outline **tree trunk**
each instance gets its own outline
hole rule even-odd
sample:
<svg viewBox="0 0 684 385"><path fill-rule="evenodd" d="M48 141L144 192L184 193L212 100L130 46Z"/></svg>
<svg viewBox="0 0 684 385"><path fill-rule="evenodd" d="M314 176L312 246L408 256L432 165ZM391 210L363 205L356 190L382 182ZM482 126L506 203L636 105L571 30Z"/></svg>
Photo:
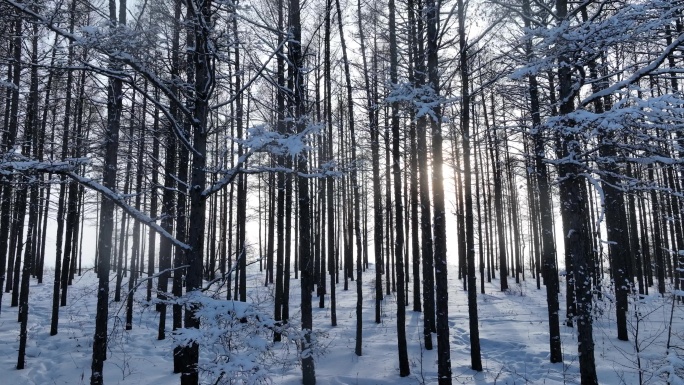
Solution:
<svg viewBox="0 0 684 385"><path fill-rule="evenodd" d="M284 298L284 267L285 243L291 241L285 238L285 213L286 175L280 171L277 176L277 206L276 218L277 246L275 287L274 310L274 319L278 324L283 319L282 314ZM276 90L277 108L277 120L276 125L279 134L286 135L287 131L285 119L285 96L283 88L285 87L285 63L283 55L283 49L281 49L277 58L277 75L278 89ZM278 0L278 30L282 31L284 24L283 0ZM277 158L278 164L284 167L286 162L286 156L281 156ZM283 34L278 34L278 46L282 48L284 40ZM274 341L281 341L281 335L278 331L274 331ZM328 23L326 32L329 33L329 12L327 16Z"/></svg>
<svg viewBox="0 0 684 385"><path fill-rule="evenodd" d="M559 164L559 170L561 201L561 212L564 218L563 223L564 227L566 255L572 260L574 267L574 276L576 284L576 296L578 344L581 383L589 385L598 383L595 365L593 336L592 303L593 299L590 273L588 269L587 244L589 237L587 226L586 204L582 201L586 196L586 186L580 178L581 170L576 162ZM574 111L573 95L573 85L570 69L564 64L570 61L562 53L558 59L559 65L558 73L559 83L560 115L564 116ZM577 155L581 153L577 139L572 133L566 131L559 133L560 137L562 158L572 159ZM559 19L564 21L567 16L567 0L556 0L556 8ZM563 125L571 128L575 124L572 120L566 118Z"/></svg>
<svg viewBox="0 0 684 385"><path fill-rule="evenodd" d="M335 251L335 238L336 234L335 223L334 190L334 177L328 176L325 180L326 186L325 191L326 195L327 225L327 255L328 263L327 270L330 275L330 303L331 325L337 327L335 281L336 264ZM325 93L325 120L327 124L326 149L327 161L333 161L333 131L332 100L331 53L330 45L331 25L332 0L326 0L326 7L327 12L325 18L325 55L324 61ZM362 50L363 48L363 39L362 41Z"/></svg>
<svg viewBox="0 0 684 385"><path fill-rule="evenodd" d="M446 248L446 223L444 201L443 172L441 119L442 115L439 96L440 92L438 65L438 35L437 28L439 17L438 5L432 0L428 0L426 4L427 50L426 49L427 63L428 83L432 91L435 105L432 110L434 116L430 119L432 136L432 156L433 162L432 187L434 210L434 262L436 290L435 297L436 309L436 323L438 354L438 384L443 385L452 384L452 373L451 368L448 315L448 296Z"/></svg>
<svg viewBox="0 0 684 385"><path fill-rule="evenodd" d="M417 136L417 145L419 180L419 191L421 214L421 252L423 263L423 286L424 326L423 330L425 349L432 350L433 346L431 333L436 332L435 313L435 291L433 243L432 234L432 220L430 196L430 188L428 176L428 164L427 160L428 150L426 137L427 133L427 117L424 115L419 117L416 124ZM417 51L415 55L416 61L415 69L416 73L416 89L425 86L425 74L426 70L424 60L425 56L423 34L424 34L423 17L417 17L416 41L418 45ZM423 4L419 1L417 14L422 15L424 11Z"/></svg>
<svg viewBox="0 0 684 385"><path fill-rule="evenodd" d="M65 200L67 185L65 181L65 177L62 176L58 201L57 221L58 225L57 232L55 262L55 275L54 279L51 328L50 335L56 335L58 331L59 309L60 290L61 284L62 268L68 269L68 267L62 265L62 252L65 217L66 202ZM68 70L67 72L65 105L64 120L63 126L64 130L62 140L62 157L66 159L67 153L70 122L71 117L72 97L73 71ZM70 19L69 31L73 33L74 29L76 6L76 1L74 0L70 7ZM72 63L74 54L72 45L70 45L68 52L68 63Z"/></svg>
<svg viewBox="0 0 684 385"><path fill-rule="evenodd" d="M96 320L91 370L91 385L103 385L103 365L106 358L108 332L107 334L109 291L109 277L114 215L114 202L104 195L101 201L100 210L101 214L98 238L98 254L99 262L97 267L99 280L98 287ZM123 98L122 81L113 76L109 81L107 107L107 124L105 134L105 155L102 185L112 191L116 191L116 174L118 163L119 132ZM115 29L117 24L116 5L115 0L109 0L109 20L111 29ZM120 0L120 10L118 23L124 25L126 21L126 0ZM119 71L121 66L117 63L112 63L112 71Z"/></svg>
<svg viewBox="0 0 684 385"><path fill-rule="evenodd" d="M459 38L461 86L461 122L463 149L463 162L464 168L463 173L464 183L463 188L465 217L467 258L468 302L469 324L471 351L471 369L478 371L482 371L477 304L477 292L475 270L475 252L472 192L472 182L470 122L470 103L471 98L469 88L470 83L468 61L468 46L466 41L465 22L465 9L463 0L458 0Z"/></svg>
<svg viewBox="0 0 684 385"><path fill-rule="evenodd" d="M301 275L301 320L303 336L300 342L302 358L303 385L312 385L316 383L314 363L311 348L312 318L311 289L314 283L313 278L313 262L311 252L310 198L309 193L308 178L302 175L308 172L307 154L301 152L297 157L297 170L300 174L297 178L298 184L299 252ZM292 101L294 110L297 133L302 133L306 128L306 115L304 77L303 67L304 63L301 41L300 0L290 0L288 9L289 13L289 23L291 30L292 38L289 42L289 59L292 64L291 79L294 83Z"/></svg>
<svg viewBox="0 0 684 385"><path fill-rule="evenodd" d="M22 272L19 312L20 331L19 338L19 347L17 369L24 369L26 346L28 333L27 329L29 308L29 283L35 256L35 242L37 230L38 210L38 187L35 182L29 187L31 191L30 195L29 216L26 246L26 250ZM29 157L32 149L35 157L37 150L38 118L38 54L38 25L34 22L32 30L32 39L30 87L27 108L22 155ZM22 209L25 213L26 207L18 207Z"/></svg>
<svg viewBox="0 0 684 385"><path fill-rule="evenodd" d="M393 170L396 236L395 248L397 283L397 330L399 365L399 373L402 378L410 374L406 335L406 314L404 278L404 231L403 227L404 223L403 217L404 211L402 201L401 163L399 102L394 100L391 105L392 155L392 166ZM390 86L395 87L398 83L398 53L396 31L396 10L394 0L389 0L389 16L390 60Z"/></svg>
<svg viewBox="0 0 684 385"><path fill-rule="evenodd" d="M158 196L157 191L159 187L157 158L159 160L159 143L160 139L159 112L158 108L155 108L153 122L153 133L152 156L155 162L151 171L151 182L150 217L155 218L157 215ZM154 274L154 269L156 253L156 232L150 228L148 238L148 258L147 273L146 300L149 302L152 298L152 277ZM155 89L155 97L158 98L159 94L158 89Z"/></svg>
<svg viewBox="0 0 684 385"><path fill-rule="evenodd" d="M137 280L138 271L142 265L142 258L137 258L142 255L140 241L140 221L134 221L133 230L133 235L131 250L131 261L129 278L127 288L128 289L126 310L126 319L125 326L126 330L132 330L134 284ZM144 172L143 163L144 158L146 125L147 99L143 97L142 109L139 130L136 166L136 185L135 189L136 193L135 206L136 210L140 210L142 202L143 176ZM147 92L147 81L145 81L144 88L146 94Z"/></svg>
<svg viewBox="0 0 684 385"><path fill-rule="evenodd" d="M362 6L359 0L357 4L357 17L363 67L363 72L366 95L366 109L368 117L370 136L373 195L374 241L375 287L375 323L381 323L381 306L383 298L382 275L382 255L383 227L382 202L380 189L381 185L379 166L379 136L377 120L377 114L373 106L373 94L369 77L369 70L366 55L365 37L364 32L361 12Z"/></svg>
<svg viewBox="0 0 684 385"><path fill-rule="evenodd" d="M553 237L553 212L551 206L551 188L548 182L548 174L546 165L544 161L545 154L543 133L541 129L541 123L538 86L536 77L530 75L529 80L530 105L533 124L534 163L536 174L536 183L539 194L539 202L541 237L541 251L543 263L543 275L546 288L547 308L549 324L550 363L562 362L562 351L560 334L559 311L559 302L558 298L559 286L555 252L555 243ZM523 0L523 12L530 13L528 0ZM528 47L528 52L532 49Z"/></svg>
<svg viewBox="0 0 684 385"><path fill-rule="evenodd" d="M351 180L353 213L352 212L353 227L356 249L356 280L357 296L356 315L357 319L356 324L356 343L355 352L357 356L362 356L362 305L363 301L362 290L362 260L363 256L362 241L360 230L360 204L358 178L358 168L356 156L356 139L354 121L354 115L353 92L345 39L342 21L342 14L339 0L336 0L336 4L338 19L338 24L342 50L347 96L347 107L350 144L351 159L352 165L350 178ZM300 179L300 189L302 183ZM303 262L301 266L306 266Z"/></svg>

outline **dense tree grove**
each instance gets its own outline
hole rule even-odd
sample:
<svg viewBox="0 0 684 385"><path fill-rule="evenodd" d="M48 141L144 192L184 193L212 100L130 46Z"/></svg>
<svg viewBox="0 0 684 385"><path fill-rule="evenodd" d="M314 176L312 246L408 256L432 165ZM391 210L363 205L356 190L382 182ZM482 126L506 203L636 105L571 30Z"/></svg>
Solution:
<svg viewBox="0 0 684 385"><path fill-rule="evenodd" d="M576 328L581 384L598 384L592 330L595 303L608 297L615 302L616 339L628 341L629 307L641 295L681 290L684 253L684 96L679 85L684 69L684 2L664 0L513 0L256 1L249 3L223 0L69 1L0 0L0 295L11 294L11 306L19 306L18 370L32 364L26 356L30 280L42 281L46 255L55 255L51 334L59 334L59 315L74 277L93 261L99 280L90 384L102 384L106 358L110 280L115 286L114 301L126 301L126 330L133 328L133 291L143 290L160 315L158 337L201 329L207 298L246 303L248 266L258 264L265 285L274 287L273 324L246 311L238 323L254 322L269 330L275 343L285 335L297 340L304 384L315 384L316 326L312 320L313 300L330 309L330 324L336 326L336 290L357 290L355 355L362 355L364 323L380 323L384 297L395 297L398 376L410 375L405 311L422 312L422 349L438 349L438 384L452 384L448 296L455 290L467 289L471 369L483 371L477 299L493 279L504 292L526 279L547 295L548 360L563 363L560 324ZM175 347L173 368L183 385L198 384L202 338ZM294 312L289 301L291 279L300 279L301 297ZM97 228L96 248L83 248L85 227ZM365 280L374 280L374 303L364 302ZM363 308L374 306L375 320L362 319ZM293 313L298 313L297 329L287 326ZM560 304L561 274L567 301ZM447 284L456 275L462 287ZM56 229L48 227L48 217L56 219ZM363 275L372 264L374 275Z"/></svg>

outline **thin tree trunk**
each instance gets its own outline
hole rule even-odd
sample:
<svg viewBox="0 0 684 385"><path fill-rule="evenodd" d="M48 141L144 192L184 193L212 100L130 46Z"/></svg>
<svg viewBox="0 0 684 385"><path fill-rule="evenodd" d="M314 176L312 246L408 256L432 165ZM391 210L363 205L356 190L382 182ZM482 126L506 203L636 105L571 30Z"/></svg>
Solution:
<svg viewBox="0 0 684 385"><path fill-rule="evenodd" d="M327 252L328 263L327 270L330 275L330 303L331 325L337 326L336 303L336 296L335 273L336 269L335 250L335 237L336 233L335 228L334 190L334 177L328 176L325 180L326 186L325 191L326 195L327 225ZM324 102L325 116L325 120L327 124L326 147L326 160L329 162L333 160L333 139L332 94L331 61L331 49L330 45L331 25L332 0L326 0L325 32L324 75L325 91ZM363 48L363 39L361 43Z"/></svg>
<svg viewBox="0 0 684 385"><path fill-rule="evenodd" d="M8 83L12 83L14 87L7 87L7 101L5 111L5 119L4 126L6 130L3 134L2 148L1 149L3 153L8 153L14 147L17 135L20 81L21 71L21 48L22 22L21 18L17 17L11 28L15 38L9 41L9 51L12 51L13 59L13 65L8 65ZM10 233L10 229L12 214L13 189L12 184L13 178L12 174L5 176L2 185L0 205L0 233L5 235L0 236L0 301L2 298L3 283L7 274L7 281L6 292L8 292L11 285L12 261L10 257L9 264L9 271L7 271L8 262L7 258L9 237L5 236Z"/></svg>
<svg viewBox="0 0 684 385"><path fill-rule="evenodd" d="M657 191L653 188L650 193L650 199L652 215L653 229L653 248L655 256L655 271L658 283L658 290L659 294L664 295L665 291L665 259L663 254L662 239L663 234L660 204ZM649 166L647 171L649 180L652 184L655 182L654 171L654 166Z"/></svg>
<svg viewBox="0 0 684 385"><path fill-rule="evenodd" d="M394 190L396 243L395 248L397 283L397 330L399 365L399 373L401 377L407 377L410 373L406 336L406 314L404 276L404 228L402 194L401 171L400 128L399 105L398 101L392 101L391 106L392 154ZM396 9L394 0L389 0L389 19L390 57L390 79L392 88L398 84L398 53L396 31Z"/></svg>
<svg viewBox="0 0 684 385"><path fill-rule="evenodd" d="M313 265L311 250L310 200L308 184L308 178L302 175L306 173L308 169L306 153L297 155L297 171L301 174L297 177L298 185L299 253L301 272L301 319L303 335L300 344L302 355L302 372L304 385L312 385L316 383L314 361L310 348L312 340L311 336L313 324L312 318L311 289L314 283L312 271ZM293 104L297 133L302 133L306 128L305 119L306 115L304 79L303 67L304 63L301 43L300 0L289 0L289 21L292 38L289 43L289 59L292 64L292 80L295 86L293 90Z"/></svg>
<svg viewBox="0 0 684 385"><path fill-rule="evenodd" d="M153 131L152 158L154 163L151 172L151 187L150 210L150 217L155 218L157 215L158 196L157 191L159 188L158 172L159 146L160 138L159 115L159 109L155 107L153 122ZM146 299L149 303L152 298L152 277L154 274L154 269L156 253L156 231L150 229L148 236L148 257L147 274ZM155 98L159 97L158 89L155 89Z"/></svg>
<svg viewBox="0 0 684 385"><path fill-rule="evenodd" d="M29 283L35 256L35 243L37 231L38 212L38 186L35 182L29 187L31 191L30 195L29 216L24 263L22 271L19 313L20 330L17 369L23 369L25 365L26 346L28 333L27 329L29 308ZM38 115L38 37L38 25L34 22L32 30L32 39L30 87L27 105L26 120L24 133L22 154L29 157L32 149L34 157L37 153ZM25 212L26 207L20 208Z"/></svg>
<svg viewBox="0 0 684 385"><path fill-rule="evenodd" d="M499 266L500 290L504 291L508 290L508 272L506 256L506 242L503 212L502 174L498 147L497 124L494 116L492 116L493 142L490 141L490 155L494 177L494 203L496 215L496 222L499 259L498 257ZM494 110L494 95L491 95L492 115Z"/></svg>
<svg viewBox="0 0 684 385"><path fill-rule="evenodd" d="M483 371L481 358L479 332L477 304L477 292L475 270L475 252L472 193L472 182L470 122L470 104L471 97L469 87L470 83L469 74L468 46L466 42L465 21L466 12L463 0L458 0L459 37L460 59L461 91L461 122L463 149L463 162L464 168L463 173L464 183L463 188L464 200L467 259L469 326L471 350L471 369L478 371Z"/></svg>
<svg viewBox="0 0 684 385"><path fill-rule="evenodd" d="M342 50L347 96L347 106L350 143L351 160L352 164L350 179L351 179L353 214L353 227L356 243L356 286L357 290L356 321L356 341L355 352L357 356L362 356L362 306L363 302L362 289L362 260L363 256L362 241L360 230L360 204L358 178L358 166L356 156L356 139L354 121L354 114L353 93L348 59L345 38L342 21L342 14L339 0L336 0L336 6L338 18L338 24ZM302 184L300 179L300 189ZM303 262L301 266L306 266Z"/></svg>
<svg viewBox="0 0 684 385"><path fill-rule="evenodd" d="M134 221L133 230L133 237L131 249L131 260L130 273L127 288L128 289L126 310L126 319L125 326L126 330L132 330L134 284L137 280L138 271L142 265L142 257L137 257L142 255L140 242L141 230L139 221ZM136 210L140 210L142 202L143 177L144 171L143 165L145 145L146 119L147 109L147 99L143 98L142 110L140 119L139 130L136 166L136 185L135 189L136 193L135 206ZM148 84L145 80L144 89L145 93L147 93Z"/></svg>
<svg viewBox="0 0 684 385"><path fill-rule="evenodd" d="M419 179L419 191L421 214L421 252L423 263L423 286L424 326L423 330L425 349L432 350L433 346L431 333L436 332L435 313L435 289L433 244L432 233L432 221L428 167L427 157L428 153L427 140L427 117L424 115L419 117L416 124ZM416 56L416 81L415 88L422 88L425 83L425 56L423 34L424 34L423 17L417 17L416 41L418 45ZM417 14L422 15L424 11L423 2L418 2Z"/></svg>
<svg viewBox="0 0 684 385"><path fill-rule="evenodd" d="M599 165L600 169L606 173L602 176L602 185L604 201L602 203L605 215L611 269L615 282L617 332L619 340L628 341L627 316L628 306L628 296L633 284L633 276L629 275L628 263L631 252L628 238L629 234L625 204L624 195L620 188L621 182L619 177L620 169L614 162L609 161ZM599 156L604 159L613 159L618 155L615 144L616 138L614 133L608 132L599 126ZM596 62L592 59L589 64L590 76L594 81L592 85L592 92L598 92L607 87L607 79L598 80L599 76ZM595 113L600 114L611 109L611 100L607 97L596 99L594 103ZM586 8L582 6L581 15L584 22L588 22L588 16Z"/></svg>
<svg viewBox="0 0 684 385"><path fill-rule="evenodd" d="M164 170L165 170L161 212L161 227L169 233L173 233L175 211L176 205L173 192L176 188L176 181L174 177L178 169L185 165L177 162L177 141L173 130L170 126L166 134ZM167 305L163 302L168 298L168 281L170 277L170 269L172 265L172 257L173 251L170 241L164 237L161 237L159 247L159 277L157 281L157 296L160 301L157 305L157 310L160 314L157 339L161 340L166 338ZM181 63L179 54L180 46L180 32L181 4L180 0L174 0L174 24L172 34L171 78L180 83L179 75ZM177 111L179 107L175 102L170 106L174 121L169 122L170 125L180 125L180 117ZM175 96L180 94L178 87L174 84L171 91ZM174 372L178 372L176 358L174 358Z"/></svg>
<svg viewBox="0 0 684 385"><path fill-rule="evenodd" d="M285 243L291 241L285 238L285 213L286 175L282 172L277 174L277 203L276 222L277 244L275 288L274 308L274 319L278 324L283 319L282 314L284 298L284 265ZM282 50L281 49L277 58L277 76L278 88L276 91L277 106L276 117L277 121L276 124L278 132L282 135L286 135L287 131L285 120L285 96L284 92L285 82L285 63ZM279 0L277 5L278 9L278 30L282 31L284 27L284 21L283 0ZM286 156L281 156L276 159L279 165L285 166L286 160ZM278 35L278 46L283 47L284 36L282 33ZM274 331L274 341L281 341L281 335L278 331ZM329 33L329 11L326 15L328 24L326 32Z"/></svg>
<svg viewBox="0 0 684 385"><path fill-rule="evenodd" d="M62 175L58 203L57 221L58 225L57 232L55 262L55 273L53 289L53 298L51 328L50 335L57 335L58 329L60 289L62 281L62 251L65 217L66 203L65 199L67 186L64 178ZM62 157L66 159L68 144L68 129L70 125L72 102L71 104L72 94L73 72L69 70L67 72L65 106L62 143ZM76 1L74 0L70 7L70 22L69 31L73 33L74 29L76 6ZM74 54L72 45L69 45L68 63L72 63ZM64 269L69 269L65 265Z"/></svg>
<svg viewBox="0 0 684 385"><path fill-rule="evenodd" d="M360 41L364 80L366 95L366 109L368 117L371 144L371 160L373 189L374 247L375 281L375 323L379 324L381 321L381 306L383 297L382 276L382 247L383 233L382 202L380 188L379 155L379 136L376 113L372 104L373 99L366 55L365 37L363 28L361 11L362 7L360 0L357 3L357 18Z"/></svg>
<svg viewBox="0 0 684 385"><path fill-rule="evenodd" d="M558 298L559 288L558 276L555 255L555 243L553 237L553 211L551 207L551 192L546 164L544 162L545 153L543 133L541 129L541 121L537 78L531 75L528 79L529 83L530 103L533 126L534 163L536 174L536 183L539 194L539 202L541 237L541 248L544 283L546 287L547 306L549 329L550 363L562 362L562 350L560 334L559 309L559 302ZM529 0L523 0L523 13L530 14ZM532 47L527 47L528 53Z"/></svg>

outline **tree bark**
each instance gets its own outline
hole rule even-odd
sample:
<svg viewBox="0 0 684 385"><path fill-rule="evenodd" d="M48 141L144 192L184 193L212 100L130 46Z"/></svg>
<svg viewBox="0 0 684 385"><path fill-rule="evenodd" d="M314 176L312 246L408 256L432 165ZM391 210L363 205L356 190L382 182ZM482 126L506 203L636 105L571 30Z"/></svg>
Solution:
<svg viewBox="0 0 684 385"><path fill-rule="evenodd" d="M353 227L356 249L356 286L357 290L356 321L356 341L355 352L357 356L362 356L362 306L363 302L362 289L362 260L363 256L362 241L360 227L360 204L358 178L358 168L356 156L356 140L354 120L354 115L353 92L348 58L342 20L342 14L339 0L336 0L336 4L340 37L343 59L347 96L348 130L349 128L351 161L352 163L350 179L351 179L353 214L352 212Z"/></svg>
<svg viewBox="0 0 684 385"><path fill-rule="evenodd" d="M579 144L574 134L569 130L563 130L559 133L561 145L560 151L563 158L568 158L569 162L560 163L559 168L561 203L561 212L564 218L563 223L564 227L566 255L572 260L574 267L574 276L576 284L576 295L578 346L581 383L589 385L598 383L594 355L592 308L593 295L589 270L586 245L589 240L587 225L586 203L582 200L586 197L586 186L580 178L581 170L578 164L572 161L580 152ZM574 111L573 99L574 95L572 79L570 69L567 65L569 58L562 54L558 58L559 67L558 71L559 85L560 113L562 117ZM560 21L565 21L568 14L567 0L556 0L556 7L557 15ZM563 126L570 128L576 123L565 117Z"/></svg>
<svg viewBox="0 0 684 385"><path fill-rule="evenodd" d="M410 373L406 335L406 306L404 280L404 226L403 214L401 170L400 129L399 102L394 100L391 104L392 156L392 164L394 187L395 221L395 230L396 236L395 248L397 283L397 331L399 366L399 373L401 377L407 377ZM390 87L396 87L398 83L398 52L396 32L396 9L394 0L389 0L389 16L390 60Z"/></svg>
<svg viewBox="0 0 684 385"><path fill-rule="evenodd" d="M299 251L301 274L301 324L303 336L300 342L302 365L303 385L312 385L316 383L312 346L312 302L311 289L313 285L313 262L311 252L310 198L309 193L308 179L304 175L308 172L307 153L301 152L296 157L298 175L297 179L298 185ZM292 64L291 79L294 83L292 99L294 111L294 119L297 132L301 134L306 128L306 113L304 75L303 69L304 59L302 51L301 38L300 4L299 0L289 0L289 21L292 37L289 43L289 59Z"/></svg>
<svg viewBox="0 0 684 385"><path fill-rule="evenodd" d="M109 282L110 261L112 248L112 240L114 213L114 202L103 195L100 206L100 222L98 238L98 287L96 319L91 370L91 385L103 385L103 365L106 358L107 344L107 337ZM112 76L109 80L107 107L107 125L105 133L105 160L102 185L112 191L116 191L116 176L118 160L119 133L123 96L121 79ZM116 0L109 0L109 15L110 31L117 28ZM118 24L125 25L126 21L126 0L120 0L119 6L120 10ZM112 70L119 71L121 66L117 63L112 63Z"/></svg>
<svg viewBox="0 0 684 385"><path fill-rule="evenodd" d="M532 133L534 152L534 163L536 174L536 183L539 195L539 202L543 272L544 282L546 289L547 307L549 328L550 363L562 362L562 350L560 334L559 309L559 302L558 298L559 286L555 254L555 243L553 237L553 225L552 221L553 213L551 206L551 188L548 182L548 174L546 165L544 161L545 154L544 141L541 123L538 84L535 76L528 77L529 85L530 105L533 124ZM523 0L523 11L526 15L530 13L528 0ZM528 44L528 53L532 49ZM526 18L526 24L530 20Z"/></svg>
<svg viewBox="0 0 684 385"><path fill-rule="evenodd" d="M470 108L471 98L469 89L470 85L468 59L468 45L466 41L465 22L466 11L463 0L458 0L459 40L460 58L461 92L461 122L463 149L463 163L464 167L463 174L464 182L463 186L466 234L467 262L468 297L469 326L471 350L471 369L478 371L483 371L481 358L479 332L477 304L477 292L475 270L475 251L472 191L472 182L470 122Z"/></svg>
<svg viewBox="0 0 684 385"><path fill-rule="evenodd" d="M433 0L427 0L426 7L427 47L426 51L428 83L433 93L433 101L434 105L432 109L434 116L430 119L432 136L432 156L433 162L432 185L434 212L434 262L436 289L435 297L436 309L436 323L438 354L438 384L443 385L452 384L448 315L448 296L446 248L446 223L444 201L442 145L441 118L442 117L438 66L438 33L437 29L439 17L438 4Z"/></svg>

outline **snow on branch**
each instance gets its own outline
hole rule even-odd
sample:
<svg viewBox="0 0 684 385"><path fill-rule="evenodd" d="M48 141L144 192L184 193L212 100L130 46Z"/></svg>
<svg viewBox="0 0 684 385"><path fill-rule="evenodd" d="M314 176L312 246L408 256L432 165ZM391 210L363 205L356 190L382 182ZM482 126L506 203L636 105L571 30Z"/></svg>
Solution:
<svg viewBox="0 0 684 385"><path fill-rule="evenodd" d="M383 102L388 104L396 102L404 104L406 108L410 108L414 110L416 119L427 116L434 120L438 118L435 114L435 108L457 102L459 98L453 98L447 99L436 94L431 86L427 85L416 87L410 83L399 83L391 86L391 90Z"/></svg>
<svg viewBox="0 0 684 385"><path fill-rule="evenodd" d="M184 250L192 250L191 246L180 241L164 229L152 218L131 206L126 201L123 195L116 192L89 178L79 175L72 171L69 171L64 174L82 185L102 194L104 198L110 200L137 221L148 226L167 239L174 245Z"/></svg>
<svg viewBox="0 0 684 385"><path fill-rule="evenodd" d="M89 160L81 158L64 161L35 161L21 158L20 160L1 161L1 159L6 158L6 154L5 155L0 156L0 175L11 175L16 173L37 172L63 174L74 170L77 166L89 163ZM18 154L13 154L12 157L16 158Z"/></svg>
<svg viewBox="0 0 684 385"><path fill-rule="evenodd" d="M15 84L14 83L2 80L0 80L0 88L2 88L12 90L16 90L17 88Z"/></svg>
<svg viewBox="0 0 684 385"><path fill-rule="evenodd" d="M511 79L518 80L526 76L536 75L561 66L570 66L579 73L578 80L582 81L584 77L581 73L583 68L618 46L623 44L632 45L639 43L653 44L653 36L662 36L664 26L674 23L684 9L682 2L661 1L655 0L624 5L609 12L602 6L596 8L593 14L589 14L587 23L575 18L561 21L557 26L549 27L539 24L527 32L525 38L534 42L535 58L511 74ZM684 43L684 35L674 36L672 43L665 46L657 56L648 56L643 62L627 65L610 76L622 79L591 94L580 101L580 106L587 106L599 98L613 94L636 83L641 79L656 72L666 59ZM564 57L570 62L559 63L559 58ZM574 11L581 10L580 5Z"/></svg>
<svg viewBox="0 0 684 385"><path fill-rule="evenodd" d="M67 176L85 187L101 194L105 198L110 200L137 221L148 226L180 248L186 250L191 250L191 246L178 240L171 234L164 229L152 218L128 204L127 197L108 188L90 178L80 175L75 172L79 166L89 164L90 160L86 158L77 158L64 161L41 161L27 160L17 154L13 154L10 158L20 158L17 160L0 161L0 175L11 175L16 173L35 172L60 174ZM0 160L8 158L4 153L0 158Z"/></svg>
<svg viewBox="0 0 684 385"><path fill-rule="evenodd" d="M233 181L239 173L280 172L292 172L291 169L283 168L261 167L256 170L251 170L245 169L245 165L248 159L255 154L264 152L277 156L290 156L294 158L301 153L312 150L307 138L311 135L319 132L322 126L313 124L307 125L306 129L301 133L289 134L283 134L272 130L270 126L264 124L255 126L247 130L247 139L230 138L234 141L241 145L247 150L244 154L240 156L235 167L229 170L222 172L223 176L215 183L202 192L202 196L205 198L219 191ZM319 176L330 176L328 175L316 175Z"/></svg>
<svg viewBox="0 0 684 385"><path fill-rule="evenodd" d="M581 106L586 106L599 98L609 95L619 90L630 86L657 69L676 49L684 43L684 34L682 34L664 49L658 57L647 65L634 72L631 76L608 87L592 94L581 101Z"/></svg>
<svg viewBox="0 0 684 385"><path fill-rule="evenodd" d="M315 124L308 124L302 132L291 134L283 134L273 130L267 125L258 125L249 129L247 138L243 140L235 139L245 147L253 149L254 152L267 152L274 155L285 156L291 156L293 159L300 154L308 151L312 149L308 142L307 138L321 131L322 126Z"/></svg>

